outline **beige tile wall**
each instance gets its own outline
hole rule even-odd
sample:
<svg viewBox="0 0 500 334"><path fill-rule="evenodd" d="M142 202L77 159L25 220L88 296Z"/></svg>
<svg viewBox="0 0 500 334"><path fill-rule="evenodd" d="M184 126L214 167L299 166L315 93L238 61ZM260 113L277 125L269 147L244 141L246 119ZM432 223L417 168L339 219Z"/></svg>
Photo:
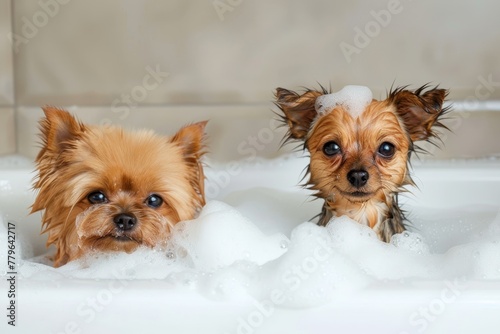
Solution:
<svg viewBox="0 0 500 334"><path fill-rule="evenodd" d="M286 129L282 127L267 105L245 106L229 105L221 107L180 106L162 107L143 107L130 110L129 114L123 119L106 108L92 107L68 107L69 111L78 116L82 121L97 124L112 124L131 129L149 128L166 135L173 135L181 125L201 120L210 119L207 127L209 151L207 155L211 160L226 161L243 159L255 162L257 157L273 158L286 153L292 153L298 145L293 143L280 147ZM451 115L447 123L451 131L442 131L442 141L437 147L425 144L421 145L431 154L421 154L420 159L424 160L428 159L473 158L489 156L500 156L499 132L500 126L500 113L495 111L486 112L458 112ZM23 125L19 127L18 138L19 150L29 156L34 157L38 151L37 122L43 114L39 108L21 107L18 111L18 122Z"/></svg>
<svg viewBox="0 0 500 334"><path fill-rule="evenodd" d="M0 155L13 153L16 151L15 134L14 96L13 89L14 84L13 77L13 56L11 45L11 29L12 25L11 16L11 7L10 0L0 0Z"/></svg>
<svg viewBox="0 0 500 334"><path fill-rule="evenodd" d="M75 106L82 119L98 122L105 118L128 127L150 127L167 134L187 121L211 118L209 129L213 156L224 160L242 157L238 146L270 125L272 92L275 87L299 88L303 86L331 85L334 91L347 84L361 84L370 86L378 98L392 85L420 85L427 82L438 83L451 89L450 99L470 101L500 99L500 21L497 17L500 3L490 0L471 2L446 0L441 2L401 0L350 1L252 0L142 1L126 0L29 0L12 2L15 34L15 96L0 84L0 100L16 106L18 152L32 156L39 105ZM448 149L436 157L481 156L500 153L499 136L495 132L500 124L498 113L487 111L465 118L455 135L446 139ZM273 140L257 153L269 157L277 154L278 133L274 132ZM1 14L8 21L9 1L0 0ZM0 57L7 57L5 64L12 64L9 54L1 47ZM2 21L2 33L8 33L10 25ZM12 73L12 66L1 72Z"/></svg>
<svg viewBox="0 0 500 334"><path fill-rule="evenodd" d="M173 135L182 125L208 119L207 130L208 157L214 160L228 160L245 159L254 161L257 155L270 157L289 152L289 148L279 151L280 141L285 132L285 128L280 127L269 107L265 105L246 106L242 105L227 105L225 106L194 106L144 107L131 109L127 114L112 113L108 107L68 107L67 109L83 121L95 124L109 124L121 126L130 129L149 128L166 135ZM44 115L41 109L36 107L20 107L18 111L18 122L23 125L19 127L18 136L19 148L21 152L30 156L35 156L38 150L37 125L38 119Z"/></svg>
<svg viewBox="0 0 500 334"><path fill-rule="evenodd" d="M0 107L0 155L7 154L11 154L16 152L16 147L15 118L14 109L11 107Z"/></svg>
<svg viewBox="0 0 500 334"><path fill-rule="evenodd" d="M11 46L11 30L12 26L11 15L11 8L9 0L0 0L0 78L0 105L5 106L12 106L14 102L13 85L13 54Z"/></svg>

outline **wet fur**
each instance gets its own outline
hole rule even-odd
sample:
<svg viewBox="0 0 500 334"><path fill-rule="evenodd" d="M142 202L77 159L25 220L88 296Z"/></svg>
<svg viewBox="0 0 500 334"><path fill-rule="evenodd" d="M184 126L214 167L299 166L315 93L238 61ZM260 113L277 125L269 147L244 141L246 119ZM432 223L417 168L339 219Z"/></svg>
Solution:
<svg viewBox="0 0 500 334"><path fill-rule="evenodd" d="M447 90L425 85L414 91L401 87L390 91L387 98L381 101L373 100L359 117L354 118L340 105L325 114L319 115L314 107L317 97L328 93L322 86L320 91L308 89L302 94L282 88L276 90L276 104L282 112L281 119L288 128L284 141L301 140L310 154L310 163L307 169L309 177L306 186L315 192L315 196L324 200L322 211L319 215L318 225L326 225L332 217L346 215L355 220L374 229L381 240L388 242L392 236L405 230L405 217L398 204L398 194L405 191L405 186L413 183L409 173L410 156L416 147L414 143L423 140L427 141L438 137L437 127L446 127L439 121L448 110L442 106L447 95ZM356 169L366 170L370 176L369 180L362 190L369 195L358 198L349 195L356 190L347 181L347 173ZM384 159L376 154L379 145L386 141L396 144L396 151L392 159ZM327 141L336 141L342 148L342 154L331 157L325 155L321 149Z"/></svg>
<svg viewBox="0 0 500 334"><path fill-rule="evenodd" d="M204 176L200 159L204 153L204 129L206 122L197 123L183 128L172 137L159 136L150 131L127 132L117 127L102 127L82 124L66 111L51 107L44 107L45 118L40 121L42 147L36 159L37 175L33 186L38 192L31 212L43 211L42 220L43 232L48 234L47 246L54 244L57 250L54 260L56 268L91 251L120 251L131 252L141 245L152 247L164 244L172 226L180 221L194 218L205 203L203 184ZM113 216L124 212L133 214L137 219L136 228L126 232L118 230L113 222ZM87 198L88 194L99 190L106 194L109 202L100 204L91 204ZM145 199L152 193L158 194L165 203L155 209L145 205Z"/></svg>

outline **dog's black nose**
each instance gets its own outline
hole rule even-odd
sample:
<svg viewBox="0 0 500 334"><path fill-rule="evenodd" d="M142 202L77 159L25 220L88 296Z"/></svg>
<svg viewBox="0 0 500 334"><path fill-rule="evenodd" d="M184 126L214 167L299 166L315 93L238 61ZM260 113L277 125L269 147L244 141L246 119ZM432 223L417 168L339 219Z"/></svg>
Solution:
<svg viewBox="0 0 500 334"><path fill-rule="evenodd" d="M357 188L364 186L367 182L369 178L369 174L367 171L363 170L352 170L347 174L347 178L350 183Z"/></svg>
<svg viewBox="0 0 500 334"><path fill-rule="evenodd" d="M125 231L132 229L135 225L136 223L136 219L133 215L127 214L118 214L113 219L115 224L120 230Z"/></svg>

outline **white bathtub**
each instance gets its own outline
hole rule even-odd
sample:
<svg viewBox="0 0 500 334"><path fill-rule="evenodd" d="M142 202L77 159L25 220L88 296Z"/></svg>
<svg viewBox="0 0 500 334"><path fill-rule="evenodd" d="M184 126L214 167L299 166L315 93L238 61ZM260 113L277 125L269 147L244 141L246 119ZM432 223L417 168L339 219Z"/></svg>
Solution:
<svg viewBox="0 0 500 334"><path fill-rule="evenodd" d="M136 333L154 332L175 333L363 333L498 333L500 329L500 279L477 279L464 281L461 275L444 279L408 279L390 282L376 282L364 289L342 293L326 304L315 307L287 308L269 304L262 305L252 299L240 296L226 300L215 300L201 294L187 286L183 287L168 280L53 280L49 278L17 279L17 314L15 331L7 323L8 319L2 314L0 332L33 333ZM282 232L288 235L296 225L316 214L320 206L319 201L305 202L307 194L297 186L306 160L291 158L286 160L243 163L229 166L213 166L207 173L209 195L235 206L245 215L251 218L266 233ZM403 199L405 209L415 216L437 211L441 217L456 217L462 208L466 208L465 215L473 215L483 225L496 219L500 208L500 162L495 160L483 161L457 161L416 163L413 175L419 188ZM26 216L34 194L30 191L33 166L27 161L14 166L4 163L0 170L0 210L8 221L16 222L16 235L33 246L34 256L45 252L45 236L40 236L40 215ZM454 238L467 238L462 234L453 233L456 225L445 223L441 234L440 227L426 229L429 234L431 248L436 252L444 251L457 242ZM260 219L274 201L285 197L290 203L289 219L282 221L278 218ZM264 188L250 193L263 195L252 198L245 194L249 188ZM2 308L6 314L7 292L2 292ZM284 197L275 197L281 193L270 191L267 198L265 188L281 190ZM474 230L474 219L466 222ZM248 202L254 202L249 210Z"/></svg>

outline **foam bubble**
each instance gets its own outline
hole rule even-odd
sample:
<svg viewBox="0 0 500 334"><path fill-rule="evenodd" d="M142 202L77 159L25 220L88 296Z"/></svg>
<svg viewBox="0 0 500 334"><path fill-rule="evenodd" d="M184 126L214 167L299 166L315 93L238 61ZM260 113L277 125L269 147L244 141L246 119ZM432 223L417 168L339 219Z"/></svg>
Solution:
<svg viewBox="0 0 500 334"><path fill-rule="evenodd" d="M362 114L368 104L372 101L373 95L370 89L365 86L349 85L337 92L320 96L316 100L315 108L321 116L322 115L330 111L339 105L345 108L347 112L349 112L353 118L356 118Z"/></svg>
<svg viewBox="0 0 500 334"><path fill-rule="evenodd" d="M5 246L5 248L0 251L0 263L5 264L5 269L7 266L8 260L12 261L12 257L15 261L14 262L16 266L19 266L23 258L29 258L33 257L33 249L32 245L27 238L23 238L21 233L19 233L18 224L15 222L8 220L7 217L0 214L0 245ZM10 251L13 252L10 259L8 257ZM9 234L9 228L11 231Z"/></svg>
<svg viewBox="0 0 500 334"><path fill-rule="evenodd" d="M474 259L474 276L481 279L498 279L500 275L500 264L498 260L500 257L500 240L494 240L486 243L476 244L477 248L472 251L472 255Z"/></svg>
<svg viewBox="0 0 500 334"><path fill-rule="evenodd" d="M196 268L207 271L230 265L239 260L254 262L260 265L279 257L286 251L281 245L288 242L288 238L279 233L267 236L262 232L249 220L232 207L224 203L216 201L211 201L205 207L197 219L177 224L173 233L172 242L186 251Z"/></svg>
<svg viewBox="0 0 500 334"><path fill-rule="evenodd" d="M394 235L391 239L390 243L396 247L400 249L405 250L419 254L429 254L430 250L429 246L423 241L423 237L420 234L413 232L406 231L402 233Z"/></svg>
<svg viewBox="0 0 500 334"><path fill-rule="evenodd" d="M163 279L183 271L195 270L199 272L213 272L240 262L246 262L257 265L261 265L277 258L286 252L289 239L281 233L266 235L255 225L235 209L224 203L216 201L210 201L203 209L198 218L188 221L181 222L175 226L167 249L158 248L152 249L142 247L131 254L121 252L99 253L91 253L84 257L56 269L49 268L49 272L54 270L66 277L79 278L95 278L142 279L148 278ZM24 277L36 277L38 269L43 269L49 263L44 255L23 263L21 272ZM7 232L1 231L0 236L4 237Z"/></svg>
<svg viewBox="0 0 500 334"><path fill-rule="evenodd" d="M175 226L168 248L160 249L139 248L135 253L95 253L56 269L51 267L44 256L29 260L20 258L19 274L22 278L56 281L63 285L65 280L78 278L87 280L106 279L120 280L149 279L162 280L175 288L195 290L212 299L241 299L254 298L277 306L304 307L323 304L333 299L347 298L361 289L373 286L403 284L408 280L451 279L462 277L469 279L500 279L498 260L500 256L500 219L493 219L496 212L480 217L477 212L465 209L433 211L426 208L411 208L413 213L427 213L414 221L419 233L414 230L394 235L390 243L380 242L373 230L346 217L333 218L325 228L309 222L302 222L304 216L312 217L318 211L316 206L301 205L305 200L304 194L299 192L285 194L281 190L265 189L249 189L246 198L242 192L234 200L239 205L237 209L219 201L209 201L197 219L180 223ZM283 234L261 228L272 223L281 217L280 227L291 230L290 240ZM0 244L5 244L7 232L4 225L0 223ZM268 192L267 197L249 204L252 197L258 197ZM18 246L21 253L27 245L20 240ZM447 247L434 247L435 239ZM0 255L0 261L6 262L4 250Z"/></svg>
<svg viewBox="0 0 500 334"><path fill-rule="evenodd" d="M336 296L367 286L373 279L363 274L362 269L347 256L341 250L330 230L312 223L306 222L298 226L292 233L289 251L280 258L264 266L263 281L267 283L263 286L265 289L260 297L261 299L272 298L273 294L281 295L279 306L296 307L301 307L321 304Z"/></svg>

